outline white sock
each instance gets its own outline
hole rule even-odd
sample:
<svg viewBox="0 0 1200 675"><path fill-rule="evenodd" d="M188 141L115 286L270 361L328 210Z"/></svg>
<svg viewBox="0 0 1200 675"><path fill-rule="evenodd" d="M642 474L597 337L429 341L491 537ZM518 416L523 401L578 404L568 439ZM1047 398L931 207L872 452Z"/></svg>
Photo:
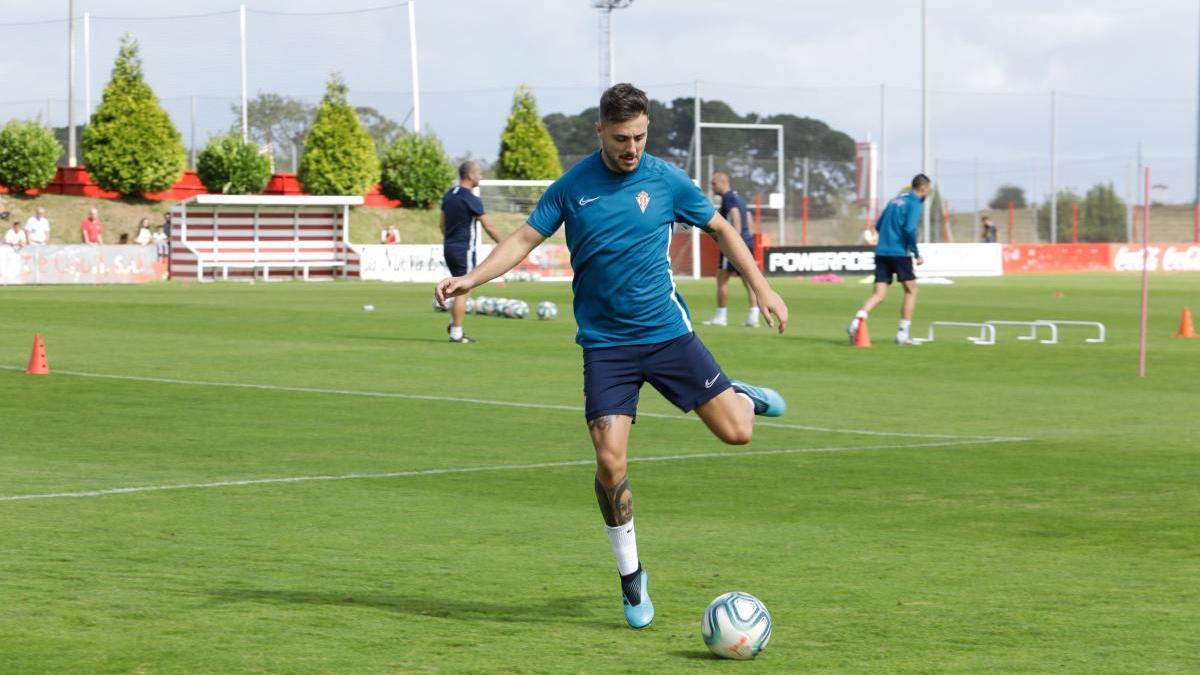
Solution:
<svg viewBox="0 0 1200 675"><path fill-rule="evenodd" d="M631 574L637 570L639 563L636 541L636 535L633 518L628 523L615 527L605 526L615 555L619 574L624 575Z"/></svg>
<svg viewBox="0 0 1200 675"><path fill-rule="evenodd" d="M855 318L860 320L868 318L868 313L861 309L856 312Z"/></svg>
<svg viewBox="0 0 1200 675"><path fill-rule="evenodd" d="M453 326L453 324L450 328L450 338L454 340L461 340L463 336L463 326Z"/></svg>
<svg viewBox="0 0 1200 675"><path fill-rule="evenodd" d="M860 310L856 313L855 317L851 323L851 331L857 331L862 321L866 319L868 315L866 311Z"/></svg>
<svg viewBox="0 0 1200 675"><path fill-rule="evenodd" d="M911 320L907 320L901 319L899 322L899 332L906 335L908 335L911 324Z"/></svg>
<svg viewBox="0 0 1200 675"><path fill-rule="evenodd" d="M718 307L715 311L713 319L719 321L723 321L727 320L727 308L723 307Z"/></svg>
<svg viewBox="0 0 1200 675"><path fill-rule="evenodd" d="M760 316L760 309L757 307L751 307L748 316L747 321L750 323L758 323Z"/></svg>

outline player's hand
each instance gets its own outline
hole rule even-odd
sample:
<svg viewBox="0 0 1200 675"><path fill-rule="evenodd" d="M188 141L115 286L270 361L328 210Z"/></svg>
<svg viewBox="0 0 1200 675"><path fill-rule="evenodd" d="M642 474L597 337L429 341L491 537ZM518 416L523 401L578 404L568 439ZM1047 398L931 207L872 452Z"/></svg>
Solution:
<svg viewBox="0 0 1200 675"><path fill-rule="evenodd" d="M915 259L915 263L918 265L922 265L924 264L924 260L922 256L917 256Z"/></svg>
<svg viewBox="0 0 1200 675"><path fill-rule="evenodd" d="M778 294L773 290L768 289L764 292L757 292L758 303L762 316L769 327L777 327L780 334L784 333L788 320L788 310L786 305Z"/></svg>
<svg viewBox="0 0 1200 675"><path fill-rule="evenodd" d="M452 277L441 280L435 288L435 296L440 304L444 304L447 299L461 295L473 289L466 281L466 277Z"/></svg>

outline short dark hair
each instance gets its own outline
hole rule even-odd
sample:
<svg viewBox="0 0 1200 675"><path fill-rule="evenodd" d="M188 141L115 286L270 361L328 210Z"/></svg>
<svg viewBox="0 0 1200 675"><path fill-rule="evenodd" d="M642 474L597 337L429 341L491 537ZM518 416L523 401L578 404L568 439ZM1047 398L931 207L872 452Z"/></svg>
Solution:
<svg viewBox="0 0 1200 675"><path fill-rule="evenodd" d="M605 90L600 99L599 112L601 122L622 122L636 118L643 114L648 114L648 99L646 93L629 83L618 83Z"/></svg>
<svg viewBox="0 0 1200 675"><path fill-rule="evenodd" d="M464 180L468 178L471 171L478 165L474 160L465 160L459 165L458 172L460 180Z"/></svg>
<svg viewBox="0 0 1200 675"><path fill-rule="evenodd" d="M931 179L923 173L919 173L911 180L911 187L915 190L927 185L931 184Z"/></svg>

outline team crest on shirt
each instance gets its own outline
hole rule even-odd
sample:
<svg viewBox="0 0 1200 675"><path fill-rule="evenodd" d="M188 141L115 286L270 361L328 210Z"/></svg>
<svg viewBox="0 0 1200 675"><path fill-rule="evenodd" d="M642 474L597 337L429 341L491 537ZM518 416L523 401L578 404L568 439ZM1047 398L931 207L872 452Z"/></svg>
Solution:
<svg viewBox="0 0 1200 675"><path fill-rule="evenodd" d="M644 214L648 205L650 201L650 196L647 192L643 190L636 195L636 201L642 213Z"/></svg>

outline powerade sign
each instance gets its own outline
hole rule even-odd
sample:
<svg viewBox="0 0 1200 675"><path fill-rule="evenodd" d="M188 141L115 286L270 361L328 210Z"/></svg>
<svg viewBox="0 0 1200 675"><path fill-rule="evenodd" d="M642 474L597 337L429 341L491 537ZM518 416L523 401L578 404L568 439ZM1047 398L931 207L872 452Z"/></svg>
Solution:
<svg viewBox="0 0 1200 675"><path fill-rule="evenodd" d="M764 250L764 266L766 275L813 275L831 273L845 274L856 273L873 273L875 269L874 248L869 246L809 246L807 247L771 247Z"/></svg>

